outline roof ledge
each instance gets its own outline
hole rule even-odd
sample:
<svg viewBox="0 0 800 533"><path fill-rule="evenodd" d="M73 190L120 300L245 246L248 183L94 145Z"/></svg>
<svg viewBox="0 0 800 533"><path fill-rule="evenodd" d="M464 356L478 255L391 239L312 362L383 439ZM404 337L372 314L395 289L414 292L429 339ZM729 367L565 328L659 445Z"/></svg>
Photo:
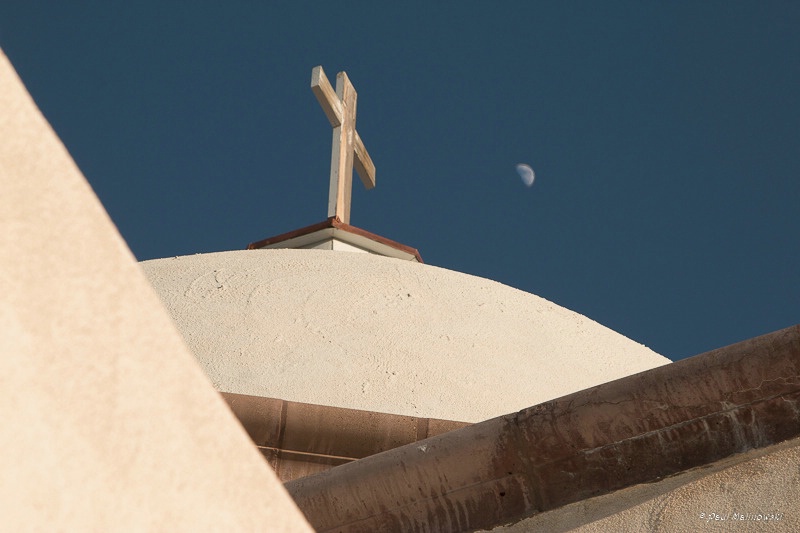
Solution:
<svg viewBox="0 0 800 533"><path fill-rule="evenodd" d="M282 248L305 249L323 249L340 251L363 252L423 263L418 250L345 223L336 217L329 217L325 221L249 244L247 249L269 249Z"/></svg>

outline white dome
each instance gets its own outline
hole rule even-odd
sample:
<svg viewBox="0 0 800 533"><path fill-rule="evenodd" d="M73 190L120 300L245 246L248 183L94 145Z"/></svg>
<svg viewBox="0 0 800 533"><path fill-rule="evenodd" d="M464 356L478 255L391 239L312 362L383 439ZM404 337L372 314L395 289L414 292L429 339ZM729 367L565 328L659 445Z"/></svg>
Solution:
<svg viewBox="0 0 800 533"><path fill-rule="evenodd" d="M587 318L534 295L489 280L436 267L363 253L281 249L225 252L146 261L141 265L217 390L288 400L406 415L475 422L511 412L608 381L668 363L668 359Z"/></svg>

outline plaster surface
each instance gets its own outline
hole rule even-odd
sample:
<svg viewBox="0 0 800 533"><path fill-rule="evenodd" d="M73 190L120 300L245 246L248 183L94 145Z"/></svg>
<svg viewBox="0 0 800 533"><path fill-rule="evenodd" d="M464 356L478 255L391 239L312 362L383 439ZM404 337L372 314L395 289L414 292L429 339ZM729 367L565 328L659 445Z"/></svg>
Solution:
<svg viewBox="0 0 800 533"><path fill-rule="evenodd" d="M0 389L3 395L0 404L0 529L8 531L311 531L306 522L197 364L96 196L26 91L6 57L0 52L0 322Z"/></svg>
<svg viewBox="0 0 800 533"><path fill-rule="evenodd" d="M668 359L598 323L537 296L489 280L441 268L369 254L313 250L276 249L236 251L145 261L141 265L214 385L221 391L403 415L475 422L505 414L614 379L669 363Z"/></svg>

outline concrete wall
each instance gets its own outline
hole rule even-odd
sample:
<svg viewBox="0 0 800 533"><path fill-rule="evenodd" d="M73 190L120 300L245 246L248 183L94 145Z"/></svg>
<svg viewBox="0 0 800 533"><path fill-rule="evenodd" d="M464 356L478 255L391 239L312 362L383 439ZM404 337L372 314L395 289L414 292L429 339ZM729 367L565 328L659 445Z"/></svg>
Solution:
<svg viewBox="0 0 800 533"><path fill-rule="evenodd" d="M0 444L0 528L6 531L111 531L115 530L204 531L308 530L308 525L196 363L95 195L25 90L6 57L0 52L0 337Z"/></svg>

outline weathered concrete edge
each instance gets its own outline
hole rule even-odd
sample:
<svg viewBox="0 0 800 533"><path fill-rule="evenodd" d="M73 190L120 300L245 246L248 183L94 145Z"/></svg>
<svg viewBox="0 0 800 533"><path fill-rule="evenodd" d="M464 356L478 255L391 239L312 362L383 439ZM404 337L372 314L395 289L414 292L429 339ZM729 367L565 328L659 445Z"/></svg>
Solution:
<svg viewBox="0 0 800 533"><path fill-rule="evenodd" d="M753 449L759 449L800 436L800 325L792 327L585 390L511 414L379 454L286 484L287 488L316 531L460 531L489 528L512 522L577 501L642 483L652 482Z"/></svg>
<svg viewBox="0 0 800 533"><path fill-rule="evenodd" d="M407 416L289 401L278 399L232 393L220 392L223 398L282 481L286 481L321 471L365 457L467 426L465 422Z"/></svg>

